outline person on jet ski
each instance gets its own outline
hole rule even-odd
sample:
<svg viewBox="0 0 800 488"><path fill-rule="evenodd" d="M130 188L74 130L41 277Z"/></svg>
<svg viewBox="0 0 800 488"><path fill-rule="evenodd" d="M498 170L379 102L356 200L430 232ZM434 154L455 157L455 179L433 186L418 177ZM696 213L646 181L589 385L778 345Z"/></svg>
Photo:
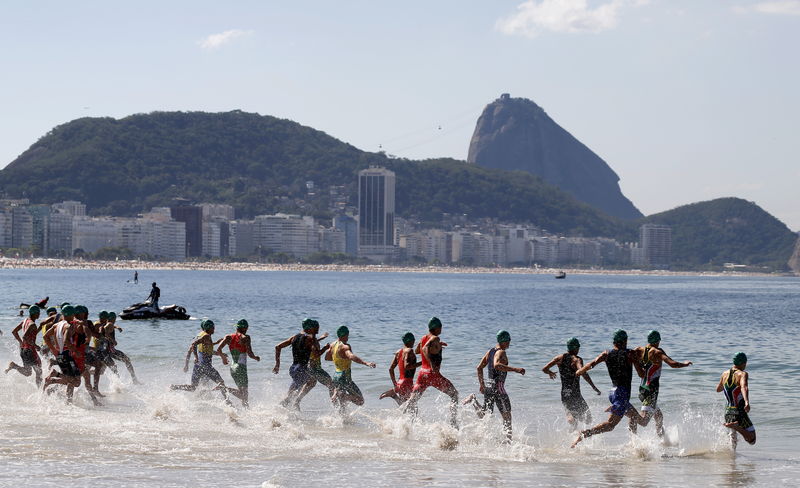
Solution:
<svg viewBox="0 0 800 488"><path fill-rule="evenodd" d="M157 287L156 282L153 282L151 291L147 299L151 304L155 311L160 311L158 301L160 297L160 289Z"/></svg>

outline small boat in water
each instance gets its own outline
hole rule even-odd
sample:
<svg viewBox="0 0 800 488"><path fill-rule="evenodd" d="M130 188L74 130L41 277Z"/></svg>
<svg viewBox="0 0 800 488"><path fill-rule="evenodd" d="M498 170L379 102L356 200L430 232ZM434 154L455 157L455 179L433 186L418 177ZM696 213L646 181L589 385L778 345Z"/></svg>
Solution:
<svg viewBox="0 0 800 488"><path fill-rule="evenodd" d="M121 320L152 319L181 320L188 320L190 317L183 306L171 305L161 307L157 310L147 301L142 303L138 303L124 309L120 316Z"/></svg>
<svg viewBox="0 0 800 488"><path fill-rule="evenodd" d="M565 279L566 277L566 273L563 271L559 271L559 272L555 274L555 278L558 279Z"/></svg>

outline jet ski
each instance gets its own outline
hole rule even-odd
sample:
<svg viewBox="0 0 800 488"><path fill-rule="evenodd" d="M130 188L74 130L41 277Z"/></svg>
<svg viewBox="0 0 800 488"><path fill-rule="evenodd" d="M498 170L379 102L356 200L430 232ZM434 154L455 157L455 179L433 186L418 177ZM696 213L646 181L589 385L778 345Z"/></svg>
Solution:
<svg viewBox="0 0 800 488"><path fill-rule="evenodd" d="M150 319L181 320L188 320L190 317L185 308L174 304L162 307L157 309L148 301L134 304L124 309L120 316L121 320Z"/></svg>

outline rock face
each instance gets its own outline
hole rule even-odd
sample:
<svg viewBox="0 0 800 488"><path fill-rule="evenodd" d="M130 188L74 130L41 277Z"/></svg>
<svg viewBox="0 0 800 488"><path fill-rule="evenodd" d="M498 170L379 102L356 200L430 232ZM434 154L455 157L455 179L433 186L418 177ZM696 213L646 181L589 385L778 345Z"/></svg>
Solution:
<svg viewBox="0 0 800 488"><path fill-rule="evenodd" d="M795 272L793 273L800 275L800 238L799 236L795 246L794 251L788 263L787 263L789 268Z"/></svg>
<svg viewBox="0 0 800 488"><path fill-rule="evenodd" d="M625 219L634 219L642 217L641 213L622 193L619 187L619 177L603 160L549 117L542 108L532 101L524 98L513 98L504 93L500 98L487 105L479 119L470 143L468 161L483 167L508 170L520 170L539 175L545 181L570 193L578 199L605 212L610 215Z"/></svg>

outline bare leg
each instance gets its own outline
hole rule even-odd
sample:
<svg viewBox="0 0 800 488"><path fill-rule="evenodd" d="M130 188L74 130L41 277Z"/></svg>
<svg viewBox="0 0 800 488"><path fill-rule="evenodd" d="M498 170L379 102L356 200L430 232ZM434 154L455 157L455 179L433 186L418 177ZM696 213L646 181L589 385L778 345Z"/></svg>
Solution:
<svg viewBox="0 0 800 488"><path fill-rule="evenodd" d="M619 424L623 417L617 415L611 414L608 420L599 424L592 428L581 431L578 437L570 447L573 448L585 438L594 435L611 431Z"/></svg>
<svg viewBox="0 0 800 488"><path fill-rule="evenodd" d="M726 423L723 425L733 430L732 437L734 448L736 448L736 438L735 433L739 433L743 437L745 441L752 445L756 443L756 435L755 431L748 431L739 426L737 422L732 422L730 423Z"/></svg>
<svg viewBox="0 0 800 488"><path fill-rule="evenodd" d="M506 412L502 412L501 415L503 420L503 424L504 430L506 434L507 440L509 443L512 439L512 416L510 411Z"/></svg>

